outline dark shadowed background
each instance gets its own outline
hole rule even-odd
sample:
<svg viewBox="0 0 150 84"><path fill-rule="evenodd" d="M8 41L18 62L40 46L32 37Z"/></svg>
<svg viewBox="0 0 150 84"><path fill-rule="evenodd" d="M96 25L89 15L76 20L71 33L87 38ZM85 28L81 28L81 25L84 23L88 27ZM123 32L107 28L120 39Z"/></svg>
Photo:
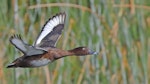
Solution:
<svg viewBox="0 0 150 84"><path fill-rule="evenodd" d="M150 81L150 17L150 0L1 0L0 5L0 84L148 84ZM14 34L21 34L22 38L29 44L33 44L36 38L42 27L47 20L54 15L60 12L65 12L67 16L66 21L65 28L61 37L58 42L57 47L66 50L81 46L86 46L98 52L98 55L91 55L79 57L72 56L63 58L56 61L44 67L36 68L26 68L8 69L6 68L7 64L11 63L14 59L22 55L14 46L9 43L9 37Z"/></svg>

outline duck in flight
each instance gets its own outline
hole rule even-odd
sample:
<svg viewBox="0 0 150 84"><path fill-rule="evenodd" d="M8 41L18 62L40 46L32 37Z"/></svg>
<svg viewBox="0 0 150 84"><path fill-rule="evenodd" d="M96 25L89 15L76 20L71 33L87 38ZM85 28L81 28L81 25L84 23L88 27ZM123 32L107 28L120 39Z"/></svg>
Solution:
<svg viewBox="0 0 150 84"><path fill-rule="evenodd" d="M43 27L34 44L35 45L29 45L25 43L22 39L20 35L15 35L10 37L10 42L18 49L23 53L23 56L20 57L16 59L6 67L9 68L15 68L19 67L24 68L30 68L43 66L60 58L67 56L71 56L73 55L78 56L82 56L95 54L97 53L93 51L86 47L80 47L69 50L63 50L56 48L56 44L64 28L65 21L66 15L65 13L60 13L58 14L57 14L48 20Z"/></svg>

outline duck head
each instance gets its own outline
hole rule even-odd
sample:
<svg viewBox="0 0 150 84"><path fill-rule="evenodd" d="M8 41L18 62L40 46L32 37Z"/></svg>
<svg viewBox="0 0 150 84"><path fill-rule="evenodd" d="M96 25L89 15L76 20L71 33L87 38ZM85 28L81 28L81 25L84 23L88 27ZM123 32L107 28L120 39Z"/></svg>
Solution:
<svg viewBox="0 0 150 84"><path fill-rule="evenodd" d="M68 51L72 53L73 53L73 54L78 56L87 55L94 55L98 53L86 47L79 47L71 50Z"/></svg>

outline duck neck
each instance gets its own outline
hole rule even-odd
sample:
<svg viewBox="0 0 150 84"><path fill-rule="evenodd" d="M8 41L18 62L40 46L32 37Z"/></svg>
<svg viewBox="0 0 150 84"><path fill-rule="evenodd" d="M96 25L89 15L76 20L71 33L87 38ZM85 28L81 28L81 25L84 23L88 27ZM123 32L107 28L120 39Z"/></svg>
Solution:
<svg viewBox="0 0 150 84"><path fill-rule="evenodd" d="M54 59L58 59L63 57L76 55L77 56L82 56L86 55L84 52L84 55L82 50L78 50L76 47L75 49L69 50L57 50L57 54L54 55Z"/></svg>
<svg viewBox="0 0 150 84"><path fill-rule="evenodd" d="M53 53L55 54L53 55L55 60L59 59L63 57L70 56L74 55L74 53L68 51L62 50L57 50L57 53Z"/></svg>

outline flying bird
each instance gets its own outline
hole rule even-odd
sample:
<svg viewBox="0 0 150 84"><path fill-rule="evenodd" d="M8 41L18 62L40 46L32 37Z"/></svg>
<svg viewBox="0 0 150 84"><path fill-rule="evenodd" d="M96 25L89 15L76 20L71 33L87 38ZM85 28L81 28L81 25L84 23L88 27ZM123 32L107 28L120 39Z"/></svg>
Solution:
<svg viewBox="0 0 150 84"><path fill-rule="evenodd" d="M63 57L75 55L76 56L82 56L95 54L97 53L86 47L79 47L69 50L64 50L56 48L56 44L58 40L61 35L62 31L64 28L65 21L66 17L66 14L64 13L61 13L57 14L48 20L43 27L36 40L33 45L30 45L24 42L22 39L20 35L15 35L11 36L9 40L10 40L11 44L12 44L19 50L23 53L23 56L20 57L14 60L12 63L8 64L7 68L15 68L19 67L24 68L30 68L43 66L56 60Z"/></svg>

